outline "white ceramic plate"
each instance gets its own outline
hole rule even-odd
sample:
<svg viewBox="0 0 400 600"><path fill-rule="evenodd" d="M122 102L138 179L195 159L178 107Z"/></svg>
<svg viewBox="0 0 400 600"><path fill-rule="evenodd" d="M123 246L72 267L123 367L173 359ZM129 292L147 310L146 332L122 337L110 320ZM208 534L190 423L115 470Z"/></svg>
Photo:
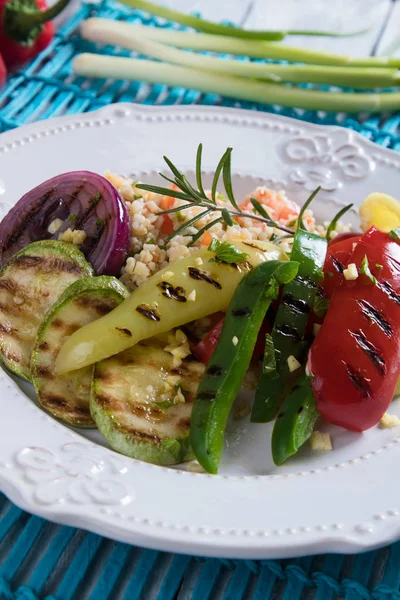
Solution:
<svg viewBox="0 0 400 600"><path fill-rule="evenodd" d="M400 431L375 428L361 435L330 427L335 451L314 454L306 448L281 468L274 467L269 453L271 426L249 424L246 420L230 424L220 476L212 476L145 464L110 452L98 433L77 433L58 423L36 407L30 385L21 386L0 369L0 487L11 499L26 510L57 522L82 527L115 539L157 549L214 556L257 558L282 557L321 552L356 552L390 542L400 536L400 508L398 474L400 459ZM27 126L0 136L0 216L4 215L22 194L45 179L65 171L87 169L101 173L106 169L152 181L157 180L156 171L163 168L162 154L166 154L190 175L198 142L204 142L204 170L210 174L227 145L233 147L234 184L239 198L262 182L279 189L285 187L292 198L300 202L319 184L324 189L313 206L318 217L328 218L352 200L357 206L371 190L399 195L400 156L375 145L349 130L316 126L281 117L242 110L196 107L147 107L131 105L113 105L94 113L61 118ZM395 401L390 411L400 415L400 402ZM351 216L357 226L357 214Z"/></svg>

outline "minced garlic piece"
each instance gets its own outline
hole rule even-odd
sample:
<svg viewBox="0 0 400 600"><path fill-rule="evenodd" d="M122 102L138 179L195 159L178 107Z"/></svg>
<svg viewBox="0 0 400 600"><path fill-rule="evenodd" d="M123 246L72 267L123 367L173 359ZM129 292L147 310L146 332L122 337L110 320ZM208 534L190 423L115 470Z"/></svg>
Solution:
<svg viewBox="0 0 400 600"><path fill-rule="evenodd" d="M232 338L232 342L234 346L238 346L237 345L239 341L237 336L235 336Z"/></svg>
<svg viewBox="0 0 400 600"><path fill-rule="evenodd" d="M179 387L175 396L174 395L173 403L176 405L185 403L185 398L182 392L182 391L181 387Z"/></svg>
<svg viewBox="0 0 400 600"><path fill-rule="evenodd" d="M188 296L188 301L195 301L196 299L196 290L193 290Z"/></svg>
<svg viewBox="0 0 400 600"><path fill-rule="evenodd" d="M356 280L358 277L358 272L357 267L354 263L350 263L346 269L344 269L343 274L346 280L350 281L352 280Z"/></svg>
<svg viewBox="0 0 400 600"><path fill-rule="evenodd" d="M195 260L195 264L199 266L203 265L203 261L201 257L197 257Z"/></svg>
<svg viewBox="0 0 400 600"><path fill-rule="evenodd" d="M319 451L332 451L332 444L330 434L317 431L314 431L311 436L309 441L312 450Z"/></svg>
<svg viewBox="0 0 400 600"><path fill-rule="evenodd" d="M58 219L53 220L48 227L47 231L51 234L55 234L61 228L64 223L61 219L57 218Z"/></svg>
<svg viewBox="0 0 400 600"><path fill-rule="evenodd" d="M169 344L163 349L167 352L170 352L173 356L173 367L176 368L182 365L182 360L191 354L191 352L188 340L184 332L179 329L173 335L169 335L168 338Z"/></svg>
<svg viewBox="0 0 400 600"><path fill-rule="evenodd" d="M292 355L290 355L287 360L288 367L290 372L293 372L300 368L301 366L300 362Z"/></svg>
<svg viewBox="0 0 400 600"><path fill-rule="evenodd" d="M385 413L381 419L380 422L380 426L383 428L392 428L400 425L400 419L395 415L391 415L387 413Z"/></svg>
<svg viewBox="0 0 400 600"><path fill-rule="evenodd" d="M74 230L74 231L69 228L66 231L59 235L58 239L61 241L72 243L76 245L80 245L84 242L86 238L86 234L85 231L81 230Z"/></svg>
<svg viewBox="0 0 400 600"><path fill-rule="evenodd" d="M174 272L170 271L166 271L166 272L162 274L162 279L165 280L173 277L174 276Z"/></svg>
<svg viewBox="0 0 400 600"><path fill-rule="evenodd" d="M321 325L317 323L314 323L313 328L313 332L314 336L316 336L318 332L321 327Z"/></svg>

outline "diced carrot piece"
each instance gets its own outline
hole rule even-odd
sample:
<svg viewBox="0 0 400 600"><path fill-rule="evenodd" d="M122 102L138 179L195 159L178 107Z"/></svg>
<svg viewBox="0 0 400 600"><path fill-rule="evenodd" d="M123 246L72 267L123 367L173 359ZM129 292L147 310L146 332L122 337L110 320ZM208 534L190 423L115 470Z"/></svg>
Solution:
<svg viewBox="0 0 400 600"><path fill-rule="evenodd" d="M212 239L212 238L211 234L207 231L205 231L202 238L202 245L207 246L211 243Z"/></svg>

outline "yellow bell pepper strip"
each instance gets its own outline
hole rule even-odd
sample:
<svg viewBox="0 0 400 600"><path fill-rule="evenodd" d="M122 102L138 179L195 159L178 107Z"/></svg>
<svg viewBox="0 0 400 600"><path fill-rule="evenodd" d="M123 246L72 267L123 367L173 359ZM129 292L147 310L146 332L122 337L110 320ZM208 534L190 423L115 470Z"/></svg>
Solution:
<svg viewBox="0 0 400 600"><path fill-rule="evenodd" d="M72 371L97 362L131 347L140 341L160 334L189 322L226 309L238 284L247 272L260 263L275 259L287 259L286 255L276 246L268 241L234 242L235 247L247 255L246 260L233 264L217 261L214 253L206 249L201 249L190 256L177 261L155 274L138 288L122 304L105 316L75 332L62 347L56 361L55 372L61 374Z"/></svg>

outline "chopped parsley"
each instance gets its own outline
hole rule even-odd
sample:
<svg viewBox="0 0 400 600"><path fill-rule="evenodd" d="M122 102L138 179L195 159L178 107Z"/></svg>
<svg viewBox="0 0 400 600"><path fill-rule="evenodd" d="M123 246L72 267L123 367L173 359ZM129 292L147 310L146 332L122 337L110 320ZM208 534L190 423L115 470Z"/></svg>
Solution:
<svg viewBox="0 0 400 600"><path fill-rule="evenodd" d="M174 404L173 400L164 400L166 401L158 402L153 403L158 407L162 409L167 409L174 405Z"/></svg>
<svg viewBox="0 0 400 600"><path fill-rule="evenodd" d="M78 219L78 215L74 214L71 214L69 217L69 221L74 222Z"/></svg>
<svg viewBox="0 0 400 600"><path fill-rule="evenodd" d="M398 227L395 229L390 231L388 235L389 235L390 238L396 241L399 241L400 239L400 227Z"/></svg>
<svg viewBox="0 0 400 600"><path fill-rule="evenodd" d="M383 269L383 265L377 263L375 266L377 269Z"/></svg>
<svg viewBox="0 0 400 600"><path fill-rule="evenodd" d="M95 206L100 202L101 198L101 195L98 191L91 201L93 205L94 206Z"/></svg>
<svg viewBox="0 0 400 600"><path fill-rule="evenodd" d="M247 253L241 251L232 244L228 242L221 242L214 237L208 247L208 250L215 253L215 261L223 262L231 264L240 262L246 259L248 255Z"/></svg>
<svg viewBox="0 0 400 600"><path fill-rule="evenodd" d="M368 278L374 285L378 282L377 281L376 277L372 274L370 270L367 256L365 255L361 263L360 268L359 270L361 274L363 274L368 277Z"/></svg>
<svg viewBox="0 0 400 600"><path fill-rule="evenodd" d="M333 272L329 271L326 273L326 277L329 279L333 277Z"/></svg>

